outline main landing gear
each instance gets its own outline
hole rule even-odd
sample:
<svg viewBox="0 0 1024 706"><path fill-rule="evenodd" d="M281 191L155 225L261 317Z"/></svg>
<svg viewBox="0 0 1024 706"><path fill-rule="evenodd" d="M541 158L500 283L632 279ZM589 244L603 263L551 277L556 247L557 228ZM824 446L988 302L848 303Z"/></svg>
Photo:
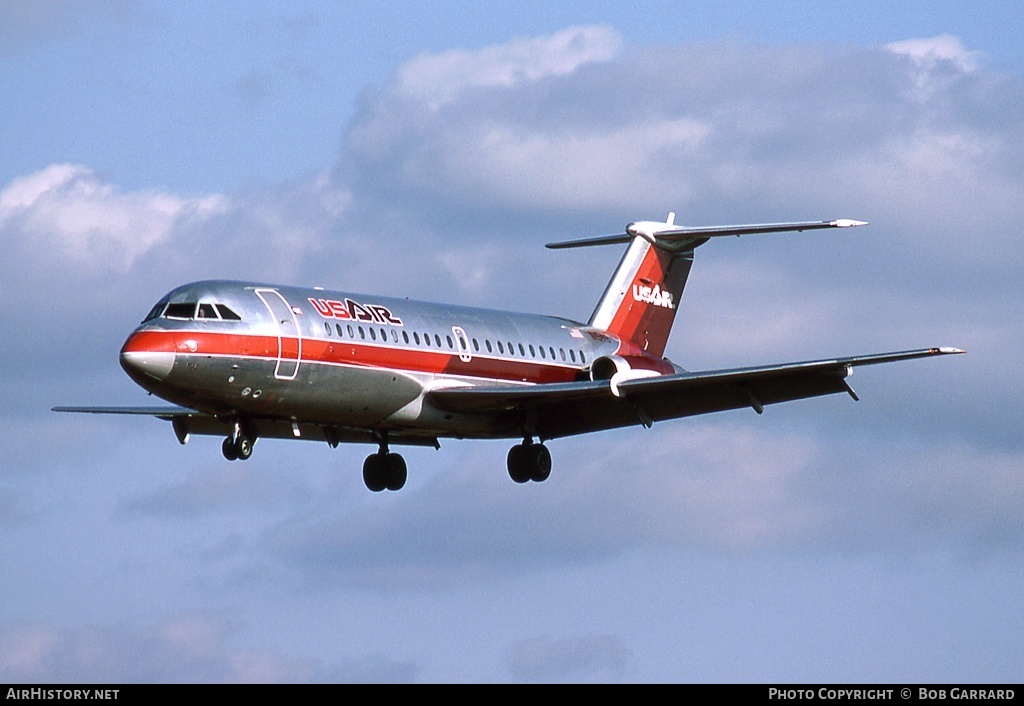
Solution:
<svg viewBox="0 0 1024 706"><path fill-rule="evenodd" d="M403 487L407 479L407 468L404 458L399 454L389 452L386 435L380 440L380 448L378 452L370 455L365 459L363 467L363 477L366 487L373 492L379 492L385 490L397 491Z"/></svg>
<svg viewBox="0 0 1024 706"><path fill-rule="evenodd" d="M550 453L543 444L533 444L532 439L528 438L523 443L512 447L507 455L507 469L512 480L518 483L525 483L529 481L542 482L549 477L552 463Z"/></svg>
<svg viewBox="0 0 1024 706"><path fill-rule="evenodd" d="M246 460L251 457L256 439L255 435L251 435L242 430L241 425L236 423L231 435L226 438L222 444L222 451L224 458L230 461L239 460Z"/></svg>

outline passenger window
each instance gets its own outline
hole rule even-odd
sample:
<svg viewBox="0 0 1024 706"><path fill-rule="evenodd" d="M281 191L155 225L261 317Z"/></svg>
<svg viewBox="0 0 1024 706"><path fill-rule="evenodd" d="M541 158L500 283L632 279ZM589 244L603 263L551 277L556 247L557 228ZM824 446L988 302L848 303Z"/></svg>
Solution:
<svg viewBox="0 0 1024 706"><path fill-rule="evenodd" d="M534 347L532 344L529 344L529 348L530 356L532 357L536 357L536 355Z"/></svg>
<svg viewBox="0 0 1024 706"><path fill-rule="evenodd" d="M348 324L346 328L347 328L348 337L354 339L355 337L354 331L352 325Z"/></svg>
<svg viewBox="0 0 1024 706"><path fill-rule="evenodd" d="M365 332L362 326L358 326L358 330L360 339L365 340Z"/></svg>
<svg viewBox="0 0 1024 706"><path fill-rule="evenodd" d="M566 354L564 349L560 348L559 350L561 359L563 362L566 361Z"/></svg>
<svg viewBox="0 0 1024 706"><path fill-rule="evenodd" d="M371 339L372 340L376 341L376 333L374 329L370 328L369 331Z"/></svg>
<svg viewBox="0 0 1024 706"><path fill-rule="evenodd" d="M485 339L485 345L488 353L493 353L493 351L491 343L489 339Z"/></svg>
<svg viewBox="0 0 1024 706"><path fill-rule="evenodd" d="M520 354L521 355L525 356L525 349L523 344L519 342L518 346Z"/></svg>
<svg viewBox="0 0 1024 706"><path fill-rule="evenodd" d="M546 355L545 350L543 346L539 346L539 349L540 355L542 359L546 359Z"/></svg>
<svg viewBox="0 0 1024 706"><path fill-rule="evenodd" d="M405 344L409 344L410 340L407 331L403 331L402 333Z"/></svg>
<svg viewBox="0 0 1024 706"><path fill-rule="evenodd" d="M553 347L549 347L549 351L551 360L556 360L556 356Z"/></svg>
<svg viewBox="0 0 1024 706"><path fill-rule="evenodd" d="M477 339L473 338L472 340L472 344L475 352L479 352L480 350L479 344Z"/></svg>
<svg viewBox="0 0 1024 706"><path fill-rule="evenodd" d="M582 364L586 364L586 360L585 355L583 351L580 351L580 360Z"/></svg>
<svg viewBox="0 0 1024 706"><path fill-rule="evenodd" d="M416 345L420 345L420 338L418 333L414 331L413 337Z"/></svg>
<svg viewBox="0 0 1024 706"><path fill-rule="evenodd" d="M575 350L571 349L570 349L569 353L571 361L571 362L575 363L576 359Z"/></svg>
<svg viewBox="0 0 1024 706"><path fill-rule="evenodd" d="M499 342L498 340L497 345L499 353L504 354L504 349L503 344L500 340Z"/></svg>
<svg viewBox="0 0 1024 706"><path fill-rule="evenodd" d="M453 349L454 347L453 341L450 335L447 335L446 338L447 344L449 348L449 349Z"/></svg>
<svg viewBox="0 0 1024 706"><path fill-rule="evenodd" d="M435 333L434 337L436 344L437 348L441 348L441 340L439 335Z"/></svg>
<svg viewBox="0 0 1024 706"><path fill-rule="evenodd" d="M324 322L325 332L326 330L326 334L329 338L331 335L331 327L329 323L328 322Z"/></svg>

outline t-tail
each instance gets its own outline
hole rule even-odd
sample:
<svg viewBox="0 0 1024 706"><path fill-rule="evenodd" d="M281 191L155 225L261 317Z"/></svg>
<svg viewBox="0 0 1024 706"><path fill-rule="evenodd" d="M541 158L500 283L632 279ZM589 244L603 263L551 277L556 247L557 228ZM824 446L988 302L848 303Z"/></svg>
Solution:
<svg viewBox="0 0 1024 706"><path fill-rule="evenodd" d="M623 234L547 244L551 249L625 243L629 246L590 319L589 325L609 333L657 358L663 356L684 288L693 262L694 250L712 237L847 227L866 225L863 221L844 219L821 221L702 227L679 227L674 224L675 213L670 213L665 222L642 221L629 224Z"/></svg>

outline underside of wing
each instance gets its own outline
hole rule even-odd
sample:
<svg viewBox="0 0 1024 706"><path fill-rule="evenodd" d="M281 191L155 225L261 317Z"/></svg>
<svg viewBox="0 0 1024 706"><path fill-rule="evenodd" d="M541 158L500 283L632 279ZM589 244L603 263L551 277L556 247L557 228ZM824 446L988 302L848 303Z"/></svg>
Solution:
<svg viewBox="0 0 1024 706"><path fill-rule="evenodd" d="M929 348L909 351L803 362L779 365L648 377L617 382L609 380L517 387L447 388L428 393L433 404L453 412L498 414L511 423L517 419L543 439L548 439L637 424L648 426L658 421L746 407L761 412L766 405L824 395L844 392L857 397L846 381L852 367L962 352L952 348Z"/></svg>

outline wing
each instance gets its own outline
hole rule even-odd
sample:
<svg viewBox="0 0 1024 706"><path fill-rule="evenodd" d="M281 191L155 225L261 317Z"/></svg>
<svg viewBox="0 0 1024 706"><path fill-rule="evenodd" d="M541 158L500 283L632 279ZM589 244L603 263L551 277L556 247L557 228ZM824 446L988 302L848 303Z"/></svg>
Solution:
<svg viewBox="0 0 1024 706"><path fill-rule="evenodd" d="M516 387L474 387L438 389L427 394L438 407L454 412L503 414L528 420L541 438L548 439L637 424L648 426L658 421L739 408L750 407L760 413L765 405L787 401L844 392L858 399L846 380L853 367L964 352L954 348L930 348L907 351L757 367L649 377L621 381L609 380Z"/></svg>
<svg viewBox="0 0 1024 706"><path fill-rule="evenodd" d="M220 416L186 407L165 405L158 406L55 406L50 410L56 412L115 415L128 415L149 416L172 422L175 434L181 444L185 444L190 434L224 436L232 434L234 419L231 415ZM379 443L379 438L373 429L340 427L312 422L253 417L245 419L247 428L258 438L297 439L324 441L335 447L340 443ZM389 435L389 444L396 445L440 447L437 437L431 434L420 434L398 431Z"/></svg>

